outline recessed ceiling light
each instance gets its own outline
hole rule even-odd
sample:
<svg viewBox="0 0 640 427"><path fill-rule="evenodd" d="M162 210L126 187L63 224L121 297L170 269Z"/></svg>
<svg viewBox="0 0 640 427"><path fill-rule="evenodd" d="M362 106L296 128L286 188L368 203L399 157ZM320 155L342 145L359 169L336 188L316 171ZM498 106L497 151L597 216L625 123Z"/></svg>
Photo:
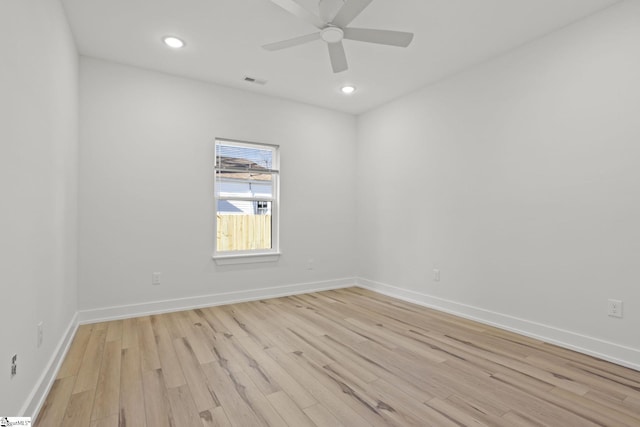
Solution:
<svg viewBox="0 0 640 427"><path fill-rule="evenodd" d="M356 89L354 86L350 85L346 85L342 87L341 90L344 94L352 94Z"/></svg>
<svg viewBox="0 0 640 427"><path fill-rule="evenodd" d="M172 36L168 36L163 38L163 42L168 46L172 48L177 49L184 47L185 43L184 41L176 37Z"/></svg>

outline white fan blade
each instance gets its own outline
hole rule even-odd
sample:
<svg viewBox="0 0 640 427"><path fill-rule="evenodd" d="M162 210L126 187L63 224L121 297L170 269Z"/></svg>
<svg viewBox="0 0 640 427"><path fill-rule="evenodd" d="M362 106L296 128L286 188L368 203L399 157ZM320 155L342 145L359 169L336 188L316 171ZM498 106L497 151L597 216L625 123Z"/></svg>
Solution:
<svg viewBox="0 0 640 427"><path fill-rule="evenodd" d="M414 37L413 33L395 31L371 29L351 28L344 28L344 38L358 41L395 46L406 47L410 44Z"/></svg>
<svg viewBox="0 0 640 427"><path fill-rule="evenodd" d="M338 73L347 70L348 68L346 56L342 42L335 43L327 43L330 59L332 67L334 73Z"/></svg>
<svg viewBox="0 0 640 427"><path fill-rule="evenodd" d="M324 28L327 25L320 18L293 0L270 0L275 4L279 6L290 13L310 23L316 27L320 29Z"/></svg>
<svg viewBox="0 0 640 427"><path fill-rule="evenodd" d="M345 3L331 23L331 24L341 28L345 27L350 23L370 4L372 0L345 0Z"/></svg>
<svg viewBox="0 0 640 427"><path fill-rule="evenodd" d="M320 39L320 32L310 34L286 40L272 43L268 44L262 46L265 50L274 51L283 49L303 44Z"/></svg>
<svg viewBox="0 0 640 427"><path fill-rule="evenodd" d="M339 8L344 4L344 0L320 0L318 8L319 8L319 14L321 19L325 22L331 22L337 14Z"/></svg>

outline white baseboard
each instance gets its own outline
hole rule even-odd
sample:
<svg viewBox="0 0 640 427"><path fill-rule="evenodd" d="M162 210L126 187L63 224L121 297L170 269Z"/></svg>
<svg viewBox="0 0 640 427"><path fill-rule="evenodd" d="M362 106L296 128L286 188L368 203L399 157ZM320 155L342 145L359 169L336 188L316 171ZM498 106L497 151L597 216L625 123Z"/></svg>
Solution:
<svg viewBox="0 0 640 427"><path fill-rule="evenodd" d="M177 311L257 300L287 296L356 286L356 278L340 279L291 285L214 294L145 303L108 307L78 311L78 323L83 324L156 314Z"/></svg>
<svg viewBox="0 0 640 427"><path fill-rule="evenodd" d="M46 367L26 401L21 410L22 416L31 417L34 423L37 416L55 380L59 370L70 346L78 326L78 313L75 313L70 322L64 334L55 349Z"/></svg>
<svg viewBox="0 0 640 427"><path fill-rule="evenodd" d="M367 289L395 298L493 326L553 344L640 371L640 349L636 349L555 327L452 301L362 278L357 278L358 286Z"/></svg>

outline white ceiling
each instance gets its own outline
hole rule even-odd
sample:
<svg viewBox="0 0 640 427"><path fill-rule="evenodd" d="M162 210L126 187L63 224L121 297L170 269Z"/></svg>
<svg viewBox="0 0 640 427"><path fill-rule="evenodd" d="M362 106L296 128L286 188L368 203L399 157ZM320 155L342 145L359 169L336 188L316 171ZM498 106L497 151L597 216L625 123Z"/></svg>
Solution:
<svg viewBox="0 0 640 427"><path fill-rule="evenodd" d="M315 28L283 10L268 0L62 0L81 54L168 73L285 98L351 113L361 113L432 82L542 36L613 4L619 0L374 0L350 26L415 32L414 41L406 49L345 40L344 44L350 68L344 73L332 74L325 42L319 41L273 53L263 50L260 45L315 32ZM188 46L181 50L172 50L160 43L164 35L176 35L185 40ZM341 95L339 88L345 83L354 84L358 89L352 96ZM244 82L244 75L266 80L265 86ZM298 0L301 4L317 9L317 0Z"/></svg>

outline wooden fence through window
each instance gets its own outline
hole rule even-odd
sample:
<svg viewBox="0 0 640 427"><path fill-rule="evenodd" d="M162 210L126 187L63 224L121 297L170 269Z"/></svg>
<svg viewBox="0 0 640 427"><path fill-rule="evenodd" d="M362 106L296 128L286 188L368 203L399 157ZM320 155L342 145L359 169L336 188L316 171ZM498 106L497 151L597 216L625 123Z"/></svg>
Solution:
<svg viewBox="0 0 640 427"><path fill-rule="evenodd" d="M271 215L237 215L217 215L217 251L233 251L263 249L271 249Z"/></svg>

